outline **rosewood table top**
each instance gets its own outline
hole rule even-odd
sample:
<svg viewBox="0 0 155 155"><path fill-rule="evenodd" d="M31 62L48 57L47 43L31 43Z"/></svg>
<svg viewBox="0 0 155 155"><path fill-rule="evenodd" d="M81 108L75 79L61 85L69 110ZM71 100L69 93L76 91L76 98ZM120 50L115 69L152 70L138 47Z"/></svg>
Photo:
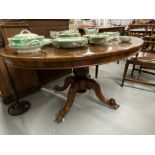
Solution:
<svg viewBox="0 0 155 155"><path fill-rule="evenodd" d="M93 78L92 80L89 71L89 66L98 64L102 64L111 62L131 56L133 54L137 53L143 44L143 40L139 38L134 37L132 41L128 43L123 43L116 41L110 42L107 44L98 46L96 45L89 45L86 47L75 49L66 49L56 48L51 46L47 46L43 47L41 53L29 54L17 54L16 50L6 47L0 50L0 55L5 62L6 68L8 74L11 92L14 97L15 101L8 109L9 114L14 115L18 115L26 112L30 107L30 103L27 101L20 101L18 96L15 83L11 75L7 66L22 68L29 69L54 69L73 68L73 75L69 75L65 80L63 86L56 85L54 89L56 91L63 91L70 86L66 102L63 108L59 112L55 120L59 123L62 122L74 103L74 99L77 93L83 93L90 89L94 90L95 94L102 104L112 109L118 109L119 107L114 98L109 99L103 95L99 84Z"/></svg>
<svg viewBox="0 0 155 155"><path fill-rule="evenodd" d="M86 47L71 49L63 49L54 47L51 45L42 48L42 50L40 53L28 54L18 54L15 49L12 49L8 47L2 48L0 51L0 56L4 59L7 64L7 65L15 67L31 69L35 68L36 69L54 69L73 68L82 67L94 65L98 64L102 64L111 62L116 61L120 59L126 58L136 53L138 49L142 46L143 42L143 40L139 38L135 37L134 37L132 41L128 43L124 43L117 41L109 42L108 44L98 45L89 45Z"/></svg>

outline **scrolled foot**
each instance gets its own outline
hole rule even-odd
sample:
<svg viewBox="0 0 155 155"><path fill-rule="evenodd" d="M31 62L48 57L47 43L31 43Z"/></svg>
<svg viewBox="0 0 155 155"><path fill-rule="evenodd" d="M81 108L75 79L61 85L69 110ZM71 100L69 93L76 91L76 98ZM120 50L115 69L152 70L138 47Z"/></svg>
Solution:
<svg viewBox="0 0 155 155"><path fill-rule="evenodd" d="M114 98L112 98L106 101L108 107L115 110L119 108L119 106L116 102Z"/></svg>
<svg viewBox="0 0 155 155"><path fill-rule="evenodd" d="M64 122L64 116L61 115L59 113L55 120L56 123L59 123Z"/></svg>
<svg viewBox="0 0 155 155"><path fill-rule="evenodd" d="M116 102L115 99L111 98L112 99L108 99L102 94L100 86L96 81L91 79L92 80L87 81L87 88L89 89L93 89L97 97L102 103L104 105L107 107L108 107L115 110L119 108L119 106Z"/></svg>

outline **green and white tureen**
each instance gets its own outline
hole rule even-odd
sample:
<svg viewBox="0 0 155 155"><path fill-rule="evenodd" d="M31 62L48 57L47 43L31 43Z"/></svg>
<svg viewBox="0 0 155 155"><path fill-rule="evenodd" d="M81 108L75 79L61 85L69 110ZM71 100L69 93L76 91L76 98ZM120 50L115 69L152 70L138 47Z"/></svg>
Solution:
<svg viewBox="0 0 155 155"><path fill-rule="evenodd" d="M12 37L13 38L8 38L9 45L12 49L13 48L17 49L17 52L20 53L31 53L40 51L41 46L51 43L51 39L45 39L44 36L41 36L30 32L30 31L23 29L25 30L23 30L18 34Z"/></svg>

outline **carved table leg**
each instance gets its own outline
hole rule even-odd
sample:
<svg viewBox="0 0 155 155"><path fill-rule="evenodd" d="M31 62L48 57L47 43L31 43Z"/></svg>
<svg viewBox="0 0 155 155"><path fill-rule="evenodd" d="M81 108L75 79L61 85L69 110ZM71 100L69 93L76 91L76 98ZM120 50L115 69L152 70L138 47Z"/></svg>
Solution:
<svg viewBox="0 0 155 155"><path fill-rule="evenodd" d="M29 110L30 106L30 103L27 101L21 101L18 99L18 95L17 92L13 78L12 78L9 70L7 65L5 63L6 62L4 62L6 69L8 76L8 78L10 89L11 92L15 101L15 103L13 103L13 104L9 106L8 111L9 114L13 116L19 115L24 113Z"/></svg>
<svg viewBox="0 0 155 155"><path fill-rule="evenodd" d="M106 99L108 98L104 97L101 91L100 85L95 81L96 80L90 79L89 70L89 68L87 67L82 67L84 68L79 68L73 69L74 76L69 76L69 77L65 79L65 83L64 84L62 87L57 86L56 85L55 90L61 91L65 90L71 83L71 86L69 90L68 97L65 105L64 108L61 109L56 119L56 120L58 123L62 122L65 116L70 109L73 104L74 99L77 92L80 93L86 92L87 89L92 89L94 90L96 95L103 104L108 107L112 109L116 109L120 107L119 106L118 103L117 105L115 99L111 98L112 99Z"/></svg>
<svg viewBox="0 0 155 155"><path fill-rule="evenodd" d="M73 83L75 79L74 80L74 76L70 76L66 78L64 82L64 85L60 87L61 86L56 85L54 88L55 91L63 91L68 88L69 85Z"/></svg>
<svg viewBox="0 0 155 155"><path fill-rule="evenodd" d="M69 90L68 96L65 106L60 110L58 115L56 119L56 122L60 123L61 122L62 122L65 116L69 111L73 104L76 93L79 91L79 87L78 83L74 83L73 86L72 84Z"/></svg>
<svg viewBox="0 0 155 155"><path fill-rule="evenodd" d="M117 105L115 99L111 98L112 99L108 99L104 96L103 95L101 91L100 85L95 81L96 80L91 79L86 81L87 85L88 90L89 89L93 89L94 90L96 95L98 98L102 103L103 104L108 107L112 109L118 109L119 107L118 103Z"/></svg>

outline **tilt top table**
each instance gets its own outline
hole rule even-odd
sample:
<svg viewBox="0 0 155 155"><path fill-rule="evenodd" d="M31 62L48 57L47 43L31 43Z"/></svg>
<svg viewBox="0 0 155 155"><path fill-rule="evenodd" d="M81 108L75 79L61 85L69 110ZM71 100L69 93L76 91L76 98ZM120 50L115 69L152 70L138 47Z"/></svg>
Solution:
<svg viewBox="0 0 155 155"><path fill-rule="evenodd" d="M30 107L30 103L26 101L19 101L17 92L15 84L10 74L8 66L17 68L26 69L64 69L73 68L73 75L67 77L64 82L64 86L55 86L54 90L58 91L62 91L66 89L70 86L66 103L62 109L60 110L56 119L57 122L62 122L65 116L70 109L73 104L76 93L84 93L88 89L93 89L96 95L103 105L116 110L119 106L113 98L108 99L102 94L100 86L94 79L91 79L89 72L89 66L103 64L113 62L122 59L124 59L138 52L143 44L143 40L134 36L132 42L125 43L117 41L110 42L102 45L89 45L85 47L70 49L64 49L58 48L51 46L52 45L43 47L39 53L29 54L18 54L15 49L13 49L6 47L0 50L0 55L4 61L7 69L9 79L10 87L12 91L12 95L14 96L15 102L8 109L9 114L14 115L18 115L23 113L27 111Z"/></svg>

